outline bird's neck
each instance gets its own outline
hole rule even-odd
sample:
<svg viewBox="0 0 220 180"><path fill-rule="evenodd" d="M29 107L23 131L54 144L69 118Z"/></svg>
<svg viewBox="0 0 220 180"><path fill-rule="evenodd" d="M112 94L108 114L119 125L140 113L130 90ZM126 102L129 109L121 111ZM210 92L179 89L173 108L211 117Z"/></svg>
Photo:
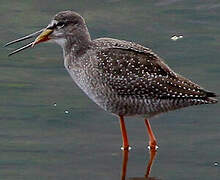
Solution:
<svg viewBox="0 0 220 180"><path fill-rule="evenodd" d="M63 48L64 54L64 56L71 54L75 56L80 56L85 53L88 49L91 43L90 33L89 35L88 31L86 31L78 34L66 36L66 41L62 48Z"/></svg>

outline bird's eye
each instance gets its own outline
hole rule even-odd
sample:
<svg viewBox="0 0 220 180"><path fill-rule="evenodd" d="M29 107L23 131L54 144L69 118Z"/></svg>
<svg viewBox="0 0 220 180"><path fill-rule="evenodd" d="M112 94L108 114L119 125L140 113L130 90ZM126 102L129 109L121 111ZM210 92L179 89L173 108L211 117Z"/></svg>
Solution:
<svg viewBox="0 0 220 180"><path fill-rule="evenodd" d="M56 25L59 29L65 26L65 23L63 22L58 22Z"/></svg>

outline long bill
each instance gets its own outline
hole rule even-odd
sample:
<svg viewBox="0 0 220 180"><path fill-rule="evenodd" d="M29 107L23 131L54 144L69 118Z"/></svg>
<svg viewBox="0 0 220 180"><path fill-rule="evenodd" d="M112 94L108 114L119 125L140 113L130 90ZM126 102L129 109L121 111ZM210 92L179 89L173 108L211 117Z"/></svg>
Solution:
<svg viewBox="0 0 220 180"><path fill-rule="evenodd" d="M20 42L31 38L36 37L36 39L30 43L19 48L15 50L8 54L8 56L10 56L14 54L24 50L30 47L35 47L33 46L41 42L49 40L49 37L48 36L54 31L50 29L44 29L46 28L42 29L29 35L25 36L15 40L11 41L6 44L5 45L4 47L14 44L18 42Z"/></svg>
<svg viewBox="0 0 220 180"><path fill-rule="evenodd" d="M23 41L29 39L33 37L35 37L44 31L44 29L42 29L38 31L33 33L20 38L15 40L11 41L4 45L4 47L6 47L15 43Z"/></svg>

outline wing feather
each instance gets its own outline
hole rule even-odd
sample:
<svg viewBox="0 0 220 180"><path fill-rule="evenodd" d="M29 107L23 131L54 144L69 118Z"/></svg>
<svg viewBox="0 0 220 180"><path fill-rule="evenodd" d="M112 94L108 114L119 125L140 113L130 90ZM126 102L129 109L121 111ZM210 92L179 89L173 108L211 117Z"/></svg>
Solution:
<svg viewBox="0 0 220 180"><path fill-rule="evenodd" d="M216 97L213 92L211 97L209 92L208 92L198 85L187 79L175 73L169 66L165 64L163 60L149 49L142 46L131 42L129 47L124 41L114 42L115 44L111 43L105 48L98 51L97 50L98 68L101 76L105 82L108 81L108 86L115 91L118 95L125 96L134 96L142 98L159 98L163 99L170 98L199 98Z"/></svg>

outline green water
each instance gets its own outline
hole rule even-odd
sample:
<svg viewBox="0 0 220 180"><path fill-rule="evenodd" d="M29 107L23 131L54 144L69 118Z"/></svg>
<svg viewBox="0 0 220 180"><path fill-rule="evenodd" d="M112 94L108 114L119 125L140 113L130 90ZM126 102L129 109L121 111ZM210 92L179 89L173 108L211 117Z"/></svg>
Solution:
<svg viewBox="0 0 220 180"><path fill-rule="evenodd" d="M7 57L8 52L20 45L15 45L8 48L2 47L6 42L40 29L46 26L53 15L62 10L72 9L83 15L87 22L92 38L109 37L134 41L149 47L159 54L174 70L200 84L207 89L220 93L220 53L219 49L220 39L220 2L216 0L209 1L199 0L137 0L105 0L77 1L45 0L40 2L36 0L29 1L1 0L0 11L1 24L0 29L1 45L0 64L0 179L9 180L42 180L46 179L61 180L77 179L84 180L120 180L122 153L120 149L121 137L117 118L103 111L87 98L73 82L63 67L62 51L57 45L49 44L41 44L35 48L27 50L11 57ZM218 180L220 176L220 122L219 115L220 104L193 107L155 117L151 122L159 143L159 150L150 176L165 180ZM146 146L148 141L143 120L129 117L126 122L130 143L133 148L129 155L127 178L138 177L144 177L146 166L149 156ZM172 35L183 35L183 38L176 41L171 40Z"/></svg>

